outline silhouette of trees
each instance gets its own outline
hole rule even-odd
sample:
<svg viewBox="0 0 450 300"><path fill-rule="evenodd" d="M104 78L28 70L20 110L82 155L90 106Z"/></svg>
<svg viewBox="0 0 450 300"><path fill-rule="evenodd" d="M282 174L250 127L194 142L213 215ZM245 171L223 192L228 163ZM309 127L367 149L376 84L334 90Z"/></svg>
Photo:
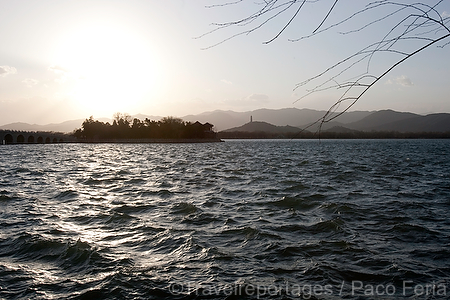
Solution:
<svg viewBox="0 0 450 300"><path fill-rule="evenodd" d="M83 122L81 128L75 130L73 134L77 139L90 141L113 140L119 140L128 139L132 140L139 139L216 139L216 134L213 130L213 125L208 123L202 124L199 122L192 123L183 121L182 119L169 116L163 118L159 121L151 120L147 118L143 121L137 118L133 118L126 114L115 113L112 125L108 122L105 123L94 119L92 116Z"/></svg>
<svg viewBox="0 0 450 300"><path fill-rule="evenodd" d="M372 87L396 67L415 55L434 45L442 48L450 44L450 15L444 7L449 1L433 0L420 2L379 0L375 1L352 1L343 8L342 1L336 0L327 2L319 0L265 0L261 1L225 0L206 8L233 9L236 16L240 11L247 11L252 4L253 11L242 18L227 22L213 24L214 29L200 37L219 31L232 30L226 38L208 48L216 46L238 36L251 34L266 27L268 23L277 23L280 29L263 44L269 44L276 40L292 26L297 26L299 30L310 27L309 33L289 40L294 42L325 34L335 30L343 36L358 34L354 40L369 40L373 34L382 32L381 36L317 74L297 84L294 89L306 88L306 92L296 102L305 97L318 92L335 89L340 90L340 96L324 116L311 125L328 122L338 117L349 109ZM318 15L317 23L313 25L301 21L312 14ZM380 68L380 63L389 58L389 63ZM354 71L361 67L363 71L355 76Z"/></svg>
<svg viewBox="0 0 450 300"><path fill-rule="evenodd" d="M172 138L180 138L183 136L184 132L184 127L187 125L181 119L172 117L168 116L170 117L163 117L159 123L159 130L161 134L163 137Z"/></svg>

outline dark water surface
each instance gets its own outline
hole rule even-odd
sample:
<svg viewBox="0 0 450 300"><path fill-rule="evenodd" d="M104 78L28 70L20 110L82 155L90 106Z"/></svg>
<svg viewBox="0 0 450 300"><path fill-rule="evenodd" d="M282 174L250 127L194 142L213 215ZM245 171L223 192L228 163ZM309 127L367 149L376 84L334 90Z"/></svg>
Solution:
<svg viewBox="0 0 450 300"><path fill-rule="evenodd" d="M0 299L7 299L359 299L449 299L450 292L450 140L371 140L299 141L257 141L253 140L208 144L92 144L12 145L0 147Z"/></svg>

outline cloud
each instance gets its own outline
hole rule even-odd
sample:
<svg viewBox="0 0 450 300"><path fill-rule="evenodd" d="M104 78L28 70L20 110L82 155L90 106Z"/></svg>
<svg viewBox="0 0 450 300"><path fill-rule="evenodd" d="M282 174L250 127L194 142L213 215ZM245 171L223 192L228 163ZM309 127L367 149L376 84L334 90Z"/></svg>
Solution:
<svg viewBox="0 0 450 300"><path fill-rule="evenodd" d="M66 82L67 80L67 76L62 76L58 78L55 78L54 81L59 84L62 84Z"/></svg>
<svg viewBox="0 0 450 300"><path fill-rule="evenodd" d="M225 79L222 79L221 82L226 84L230 85L234 84L232 82Z"/></svg>
<svg viewBox="0 0 450 300"><path fill-rule="evenodd" d="M18 72L17 71L16 68L8 66L0 66L0 77L4 77L10 74L14 74Z"/></svg>
<svg viewBox="0 0 450 300"><path fill-rule="evenodd" d="M67 81L68 78L70 73L68 70L63 67L56 65L52 65L48 67L48 70L53 72L60 77L54 79L55 82L59 84L61 84Z"/></svg>
<svg viewBox="0 0 450 300"><path fill-rule="evenodd" d="M52 65L48 67L48 70L52 71L57 74L63 74L68 73L68 70L60 66L56 65Z"/></svg>
<svg viewBox="0 0 450 300"><path fill-rule="evenodd" d="M25 78L22 82L26 84L28 88L29 87L30 88L35 85L39 83L39 81L35 79L27 78L26 80Z"/></svg>
<svg viewBox="0 0 450 300"><path fill-rule="evenodd" d="M221 101L220 101L216 104L220 106L233 107L260 107L270 102L269 96L268 96L264 94L252 94L246 97L231 99L225 99Z"/></svg>
<svg viewBox="0 0 450 300"><path fill-rule="evenodd" d="M394 84L403 86L408 87L408 86L412 86L414 85L410 78L404 75L402 75L393 79L389 79L387 82L387 84Z"/></svg>
<svg viewBox="0 0 450 300"><path fill-rule="evenodd" d="M264 94L252 94L246 98L247 101L253 103L268 103L269 101L269 96L268 96Z"/></svg>
<svg viewBox="0 0 450 300"><path fill-rule="evenodd" d="M444 11L443 13L442 11L441 17L444 18L450 17L450 13L446 11Z"/></svg>

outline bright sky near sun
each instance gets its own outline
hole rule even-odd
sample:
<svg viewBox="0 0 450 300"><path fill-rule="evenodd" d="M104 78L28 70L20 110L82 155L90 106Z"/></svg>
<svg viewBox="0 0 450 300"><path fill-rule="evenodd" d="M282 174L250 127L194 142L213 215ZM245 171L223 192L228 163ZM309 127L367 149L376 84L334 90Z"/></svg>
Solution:
<svg viewBox="0 0 450 300"><path fill-rule="evenodd" d="M228 28L197 38L215 28L211 23L233 21L254 11L254 0L247 5L207 8L208 5L226 1L188 0L88 0L16 0L0 0L0 125L15 122L23 122L43 124L93 116L97 118L110 117L116 112L179 117L218 109L242 111L264 108L296 107L327 110L340 96L332 92L315 93L298 101L307 92L307 88L294 89L296 84L320 72L366 45L376 41L387 33L388 27L357 35L342 35L332 29L322 35L296 42L288 41L312 32L319 22L325 10L311 10L299 16L279 38L266 46L263 42L273 38L291 16L274 20L251 34L238 36L214 47L210 47L239 32L239 28ZM396 68L373 87L352 109L357 110L393 109L418 113L450 112L450 44L443 48L433 46ZM450 15L450 1L444 1L437 10L444 18ZM335 13L344 12L357 2L353 1L340 1L340 8ZM373 68L386 68L386 60L374 61ZM315 5L329 6L335 1L325 0Z"/></svg>

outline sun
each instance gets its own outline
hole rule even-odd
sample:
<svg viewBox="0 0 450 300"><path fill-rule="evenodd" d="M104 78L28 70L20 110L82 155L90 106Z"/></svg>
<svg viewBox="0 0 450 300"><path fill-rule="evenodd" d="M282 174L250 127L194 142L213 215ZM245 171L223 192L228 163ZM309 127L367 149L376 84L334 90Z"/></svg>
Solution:
<svg viewBox="0 0 450 300"><path fill-rule="evenodd" d="M161 69L149 43L147 38L140 35L126 26L109 22L93 22L77 28L67 34L61 42L56 55L55 64L68 71L72 84L68 85L67 93L83 108L91 114L107 116L115 112L125 112L138 109L143 102L148 101L160 84L161 74Z"/></svg>

